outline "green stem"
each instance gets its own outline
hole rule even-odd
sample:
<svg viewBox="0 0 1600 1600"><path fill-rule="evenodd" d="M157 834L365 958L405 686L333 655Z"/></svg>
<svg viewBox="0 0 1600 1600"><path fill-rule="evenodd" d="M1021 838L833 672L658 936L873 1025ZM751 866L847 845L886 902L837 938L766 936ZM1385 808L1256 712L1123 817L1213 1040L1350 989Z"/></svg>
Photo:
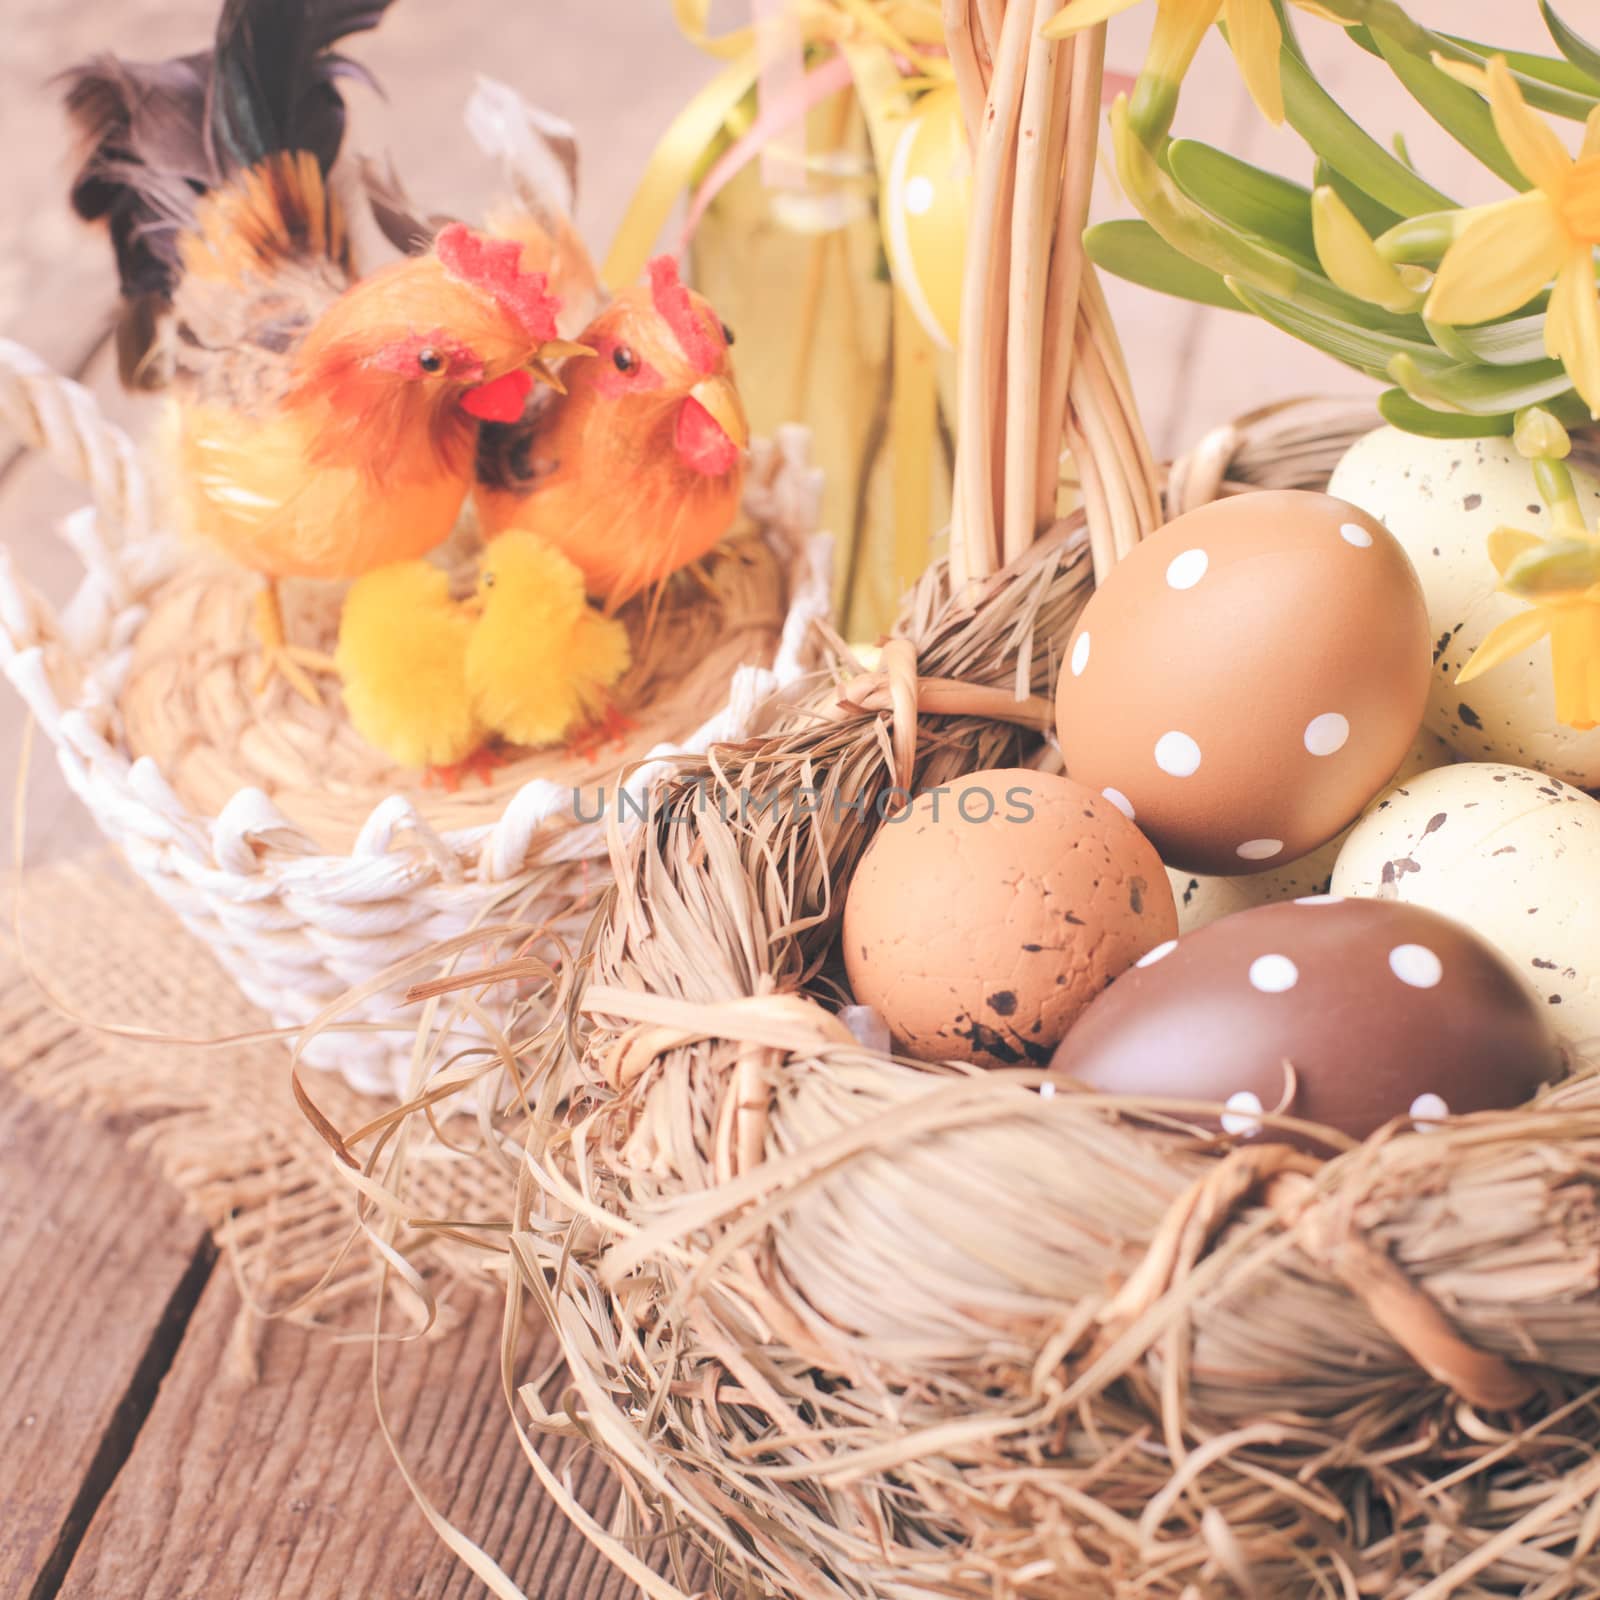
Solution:
<svg viewBox="0 0 1600 1600"><path fill-rule="evenodd" d="M1135 83L1129 106L1129 124L1135 135L1144 146L1154 152L1163 145L1174 121L1179 101L1180 81L1142 71Z"/></svg>
<svg viewBox="0 0 1600 1600"><path fill-rule="evenodd" d="M1551 511L1554 531L1564 534L1587 532L1570 469L1564 461L1542 456L1533 461L1534 476L1541 496Z"/></svg>

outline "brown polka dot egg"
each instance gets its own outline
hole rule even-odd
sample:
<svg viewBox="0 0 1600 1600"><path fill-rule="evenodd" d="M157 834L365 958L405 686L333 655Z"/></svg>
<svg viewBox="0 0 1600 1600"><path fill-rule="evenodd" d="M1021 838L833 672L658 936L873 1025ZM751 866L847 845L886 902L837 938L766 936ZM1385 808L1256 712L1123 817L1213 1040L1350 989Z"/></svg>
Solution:
<svg viewBox="0 0 1600 1600"><path fill-rule="evenodd" d="M1068 774L1111 800L1150 837L1169 866L1196 873L1235 874L1280 867L1320 847L1351 823L1399 765L1417 733L1427 695L1430 657L1426 609L1416 574L1400 545L1367 513L1323 494L1266 490L1214 502L1175 519L1122 560L1087 604L1067 645L1058 691L1057 725Z"/></svg>
<svg viewBox="0 0 1600 1600"><path fill-rule="evenodd" d="M1218 1105L1221 1130L1239 1139L1286 1137L1267 1120L1271 1113L1323 1125L1360 1140L1398 1117L1423 1130L1453 1115L1516 1107L1561 1073L1565 1058L1539 999L1492 947L1464 926L1430 910L1394 902L1321 896L1242 912L1151 951L1083 1013L1054 1060L1053 1068L1088 1088L1111 1094L1186 1099ZM1290 1130L1295 1142L1316 1145L1315 1137Z"/></svg>
<svg viewBox="0 0 1600 1600"><path fill-rule="evenodd" d="M901 1051L923 1060L959 1060L987 1066L1046 1065L1074 1017L1145 950L1177 934L1176 912L1167 879L1153 847L1112 803L1066 778L1022 769L987 770L918 797L906 811L881 827L858 867L846 901L842 934L843 956L856 1001L880 1015Z"/></svg>

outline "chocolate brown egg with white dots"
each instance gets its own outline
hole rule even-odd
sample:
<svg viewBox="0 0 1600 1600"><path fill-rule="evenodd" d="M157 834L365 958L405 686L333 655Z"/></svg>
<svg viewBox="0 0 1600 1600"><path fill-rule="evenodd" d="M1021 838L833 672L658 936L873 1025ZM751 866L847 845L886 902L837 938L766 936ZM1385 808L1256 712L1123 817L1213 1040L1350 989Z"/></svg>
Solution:
<svg viewBox="0 0 1600 1600"><path fill-rule="evenodd" d="M1068 775L1116 803L1154 843L1168 866L1204 874L1238 874L1278 868L1316 849L1349 825L1395 771L1417 734L1429 689L1430 653L1426 606L1415 572L1399 543L1366 512L1327 495L1296 491L1263 491L1226 498L1182 515L1135 548L1090 598L1065 649L1057 696L1057 726Z"/></svg>
<svg viewBox="0 0 1600 1600"><path fill-rule="evenodd" d="M1316 1148L1320 1141L1303 1131L1273 1128L1274 1113L1362 1139L1398 1118L1423 1131L1453 1116L1518 1107L1563 1073L1565 1056L1539 1000L1495 949L1467 928L1435 912L1395 902L1323 896L1244 911L1151 950L1083 1013L1052 1062L1051 1068L1087 1088L1108 1094L1200 1101L1221 1108L1214 1119L1198 1113L1192 1121L1239 1139L1287 1139Z"/></svg>

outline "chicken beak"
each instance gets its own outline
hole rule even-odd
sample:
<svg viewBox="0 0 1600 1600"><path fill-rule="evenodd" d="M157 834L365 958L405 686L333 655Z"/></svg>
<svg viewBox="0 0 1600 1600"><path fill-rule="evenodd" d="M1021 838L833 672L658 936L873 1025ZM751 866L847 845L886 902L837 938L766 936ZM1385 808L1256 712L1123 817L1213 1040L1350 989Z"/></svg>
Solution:
<svg viewBox="0 0 1600 1600"><path fill-rule="evenodd" d="M738 390L730 379L722 377L704 379L692 388L689 394L718 425L737 449L743 451L749 445L749 426Z"/></svg>
<svg viewBox="0 0 1600 1600"><path fill-rule="evenodd" d="M563 395L567 392L565 384L556 364L575 358L593 356L596 352L589 346L569 341L553 340L543 345L528 369L535 379Z"/></svg>

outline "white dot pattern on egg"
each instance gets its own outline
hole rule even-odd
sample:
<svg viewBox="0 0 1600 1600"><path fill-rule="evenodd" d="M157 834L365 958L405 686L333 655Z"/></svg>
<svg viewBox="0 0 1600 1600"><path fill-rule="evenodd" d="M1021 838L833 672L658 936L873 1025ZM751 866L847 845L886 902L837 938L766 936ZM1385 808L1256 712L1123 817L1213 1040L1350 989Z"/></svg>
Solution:
<svg viewBox="0 0 1600 1600"><path fill-rule="evenodd" d="M1187 590L1196 586L1205 575L1209 565L1209 557L1204 549L1192 548L1174 557L1166 569L1166 580L1169 587L1175 590Z"/></svg>
<svg viewBox="0 0 1600 1600"><path fill-rule="evenodd" d="M1435 952L1420 944L1406 944L1394 948L1389 955L1389 965L1395 976L1409 986L1420 989L1435 988L1443 978L1443 964Z"/></svg>
<svg viewBox="0 0 1600 1600"><path fill-rule="evenodd" d="M1408 1115L1415 1123L1432 1124L1442 1122L1450 1116L1448 1104L1438 1094L1425 1092L1414 1099L1409 1108Z"/></svg>
<svg viewBox="0 0 1600 1600"><path fill-rule="evenodd" d="M912 178L907 184L904 192L905 208L910 214L918 216L926 214L932 208L935 198L935 190L932 181L924 174Z"/></svg>
<svg viewBox="0 0 1600 1600"><path fill-rule="evenodd" d="M1274 994L1283 993L1293 989L1299 981L1299 972L1294 962L1286 956L1278 953L1271 953L1255 958L1249 970L1249 981L1252 987L1261 993Z"/></svg>
<svg viewBox="0 0 1600 1600"><path fill-rule="evenodd" d="M1314 756L1323 757L1331 756L1344 748L1350 737L1350 724L1344 716L1335 711L1317 715L1306 727L1304 741L1307 750Z"/></svg>
<svg viewBox="0 0 1600 1600"><path fill-rule="evenodd" d="M1250 861L1263 861L1270 860L1281 854L1284 847L1282 839L1261 838L1246 841L1237 847L1236 854L1242 859Z"/></svg>
<svg viewBox="0 0 1600 1600"><path fill-rule="evenodd" d="M1154 965L1172 953L1177 946L1178 941L1172 938L1156 946L1135 962L1136 967L1147 968Z"/></svg>
<svg viewBox="0 0 1600 1600"><path fill-rule="evenodd" d="M1373 542L1371 533L1361 525L1351 522L1347 522L1341 525L1340 534L1346 543L1358 548L1370 548Z"/></svg>
<svg viewBox="0 0 1600 1600"><path fill-rule="evenodd" d="M1180 731L1167 731L1157 741L1154 753L1157 766L1170 776L1184 778L1192 776L1201 767L1202 753L1198 744L1191 736Z"/></svg>
<svg viewBox="0 0 1600 1600"><path fill-rule="evenodd" d="M1352 505L1314 494L1271 491L1235 496L1184 514L1130 551L1090 597L1075 634L1061 639L1056 730L1067 773L1096 790L1113 787L1126 796L1167 866L1195 874L1234 876L1274 870L1309 856L1347 828L1400 764L1416 734L1430 673L1426 611L1416 576L1396 542ZM1070 658L1085 632L1093 632L1093 665L1079 674ZM1339 536L1342 526L1360 531L1366 547L1357 552Z"/></svg>
<svg viewBox="0 0 1600 1600"><path fill-rule="evenodd" d="M1102 791L1102 795L1131 821L1136 821L1135 810L1131 802L1122 792L1114 788L1107 788Z"/></svg>
<svg viewBox="0 0 1600 1600"><path fill-rule="evenodd" d="M1261 1115L1264 1109L1260 1099L1255 1093L1246 1090L1233 1093L1225 1103L1225 1110L1220 1120L1224 1131L1233 1136L1240 1137L1260 1132L1262 1126Z"/></svg>
<svg viewBox="0 0 1600 1600"><path fill-rule="evenodd" d="M1070 661L1070 668L1074 677L1081 677L1089 662L1091 649L1091 636L1086 630L1079 635L1073 646Z"/></svg>

